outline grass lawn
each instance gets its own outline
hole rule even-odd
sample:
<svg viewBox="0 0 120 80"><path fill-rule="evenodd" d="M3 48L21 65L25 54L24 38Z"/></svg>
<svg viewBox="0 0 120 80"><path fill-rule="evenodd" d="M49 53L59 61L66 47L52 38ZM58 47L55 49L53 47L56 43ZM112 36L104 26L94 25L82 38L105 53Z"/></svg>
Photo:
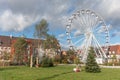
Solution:
<svg viewBox="0 0 120 80"><path fill-rule="evenodd" d="M21 66L17 67L12 67L0 68L0 80L120 80L120 69L113 69L103 68L101 73L87 73L83 70L82 72L74 72L72 71L75 66L69 66L65 65L63 66L64 65L60 66L47 68L31 68L23 66L19 67Z"/></svg>

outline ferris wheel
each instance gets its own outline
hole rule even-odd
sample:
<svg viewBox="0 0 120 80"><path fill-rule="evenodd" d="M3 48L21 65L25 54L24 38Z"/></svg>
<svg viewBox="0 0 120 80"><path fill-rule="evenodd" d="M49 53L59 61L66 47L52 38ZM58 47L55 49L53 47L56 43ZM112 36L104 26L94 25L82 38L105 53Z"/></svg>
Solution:
<svg viewBox="0 0 120 80"><path fill-rule="evenodd" d="M79 51L79 55L81 59L81 61L85 62L87 58L88 52L91 46L92 47L93 47L96 57L101 58L105 58L103 59L107 58L106 54L108 50L109 40L109 33L108 28L105 22L102 17L98 15L98 14L91 10L80 10L78 11L71 16L68 20L66 27L66 29L67 41L70 48L71 50L71 48L77 51Z"/></svg>

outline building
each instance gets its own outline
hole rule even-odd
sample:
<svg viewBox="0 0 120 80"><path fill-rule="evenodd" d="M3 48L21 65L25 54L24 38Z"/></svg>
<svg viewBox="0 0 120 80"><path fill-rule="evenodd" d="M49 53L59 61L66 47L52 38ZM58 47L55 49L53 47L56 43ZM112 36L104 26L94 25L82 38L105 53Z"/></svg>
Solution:
<svg viewBox="0 0 120 80"><path fill-rule="evenodd" d="M14 55L14 49L13 45L16 40L18 37L8 36L1 36L0 34L0 61L4 59L3 58L4 54ZM107 56L108 58L108 62L112 62L114 57L115 58L117 59L114 59L118 62L120 62L120 44L118 45L113 45L109 46L109 51ZM42 41L40 40L28 38L25 38L28 43L29 44L27 48L27 52L29 55L31 54L35 54L38 52L36 50L38 49L38 45L40 45ZM66 52L63 51L62 53L63 55L67 55ZM49 51L48 49L45 53L49 52ZM54 54L52 55L48 55L50 56L54 56ZM80 54L80 51L77 52ZM38 41L37 43L35 42ZM97 60L100 61L102 60ZM7 60L7 57L6 58Z"/></svg>
<svg viewBox="0 0 120 80"><path fill-rule="evenodd" d="M109 47L109 51L108 58L108 62L112 62L114 58L114 62L120 62L120 45L112 45L110 46Z"/></svg>
<svg viewBox="0 0 120 80"><path fill-rule="evenodd" d="M109 46L109 54L113 54L120 55L120 45L113 45Z"/></svg>
<svg viewBox="0 0 120 80"><path fill-rule="evenodd" d="M7 36L0 36L0 60L2 60L5 52L8 54L10 54L11 50L11 37Z"/></svg>
<svg viewBox="0 0 120 80"><path fill-rule="evenodd" d="M13 44L14 46L14 44L18 38L19 37L7 36L1 36L0 34L0 63L4 61L12 61L13 59L15 50ZM32 54L36 54L37 53L36 50L39 44L40 45L41 44L41 40L34 39L28 38L24 38L28 44L26 48L26 53L28 54L27 57L28 57Z"/></svg>

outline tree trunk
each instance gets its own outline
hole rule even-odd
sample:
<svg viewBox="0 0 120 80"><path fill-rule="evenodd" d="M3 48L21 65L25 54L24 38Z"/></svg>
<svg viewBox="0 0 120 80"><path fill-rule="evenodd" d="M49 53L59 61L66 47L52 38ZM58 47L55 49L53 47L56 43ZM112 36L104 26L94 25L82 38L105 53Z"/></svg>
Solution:
<svg viewBox="0 0 120 80"><path fill-rule="evenodd" d="M39 60L38 62L38 55L36 58L36 67L38 67L39 63L38 64Z"/></svg>
<svg viewBox="0 0 120 80"><path fill-rule="evenodd" d="M30 58L30 68L32 68L33 64L33 55L31 53Z"/></svg>

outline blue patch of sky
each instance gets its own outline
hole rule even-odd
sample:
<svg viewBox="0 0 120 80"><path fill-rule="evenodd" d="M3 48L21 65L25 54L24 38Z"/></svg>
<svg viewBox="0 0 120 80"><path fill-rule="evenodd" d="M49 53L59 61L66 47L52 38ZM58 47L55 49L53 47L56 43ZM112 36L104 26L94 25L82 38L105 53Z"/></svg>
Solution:
<svg viewBox="0 0 120 80"><path fill-rule="evenodd" d="M115 36L110 38L110 43L113 44L120 43L120 37L119 36Z"/></svg>
<svg viewBox="0 0 120 80"><path fill-rule="evenodd" d="M34 29L34 25L30 25L32 26L26 28L22 31L0 31L0 35L9 36L11 35L15 37L20 37L24 35L25 37L29 38L33 38L34 36L33 37Z"/></svg>
<svg viewBox="0 0 120 80"><path fill-rule="evenodd" d="M72 6L68 9L67 14L71 14L75 9L75 8L76 7Z"/></svg>

